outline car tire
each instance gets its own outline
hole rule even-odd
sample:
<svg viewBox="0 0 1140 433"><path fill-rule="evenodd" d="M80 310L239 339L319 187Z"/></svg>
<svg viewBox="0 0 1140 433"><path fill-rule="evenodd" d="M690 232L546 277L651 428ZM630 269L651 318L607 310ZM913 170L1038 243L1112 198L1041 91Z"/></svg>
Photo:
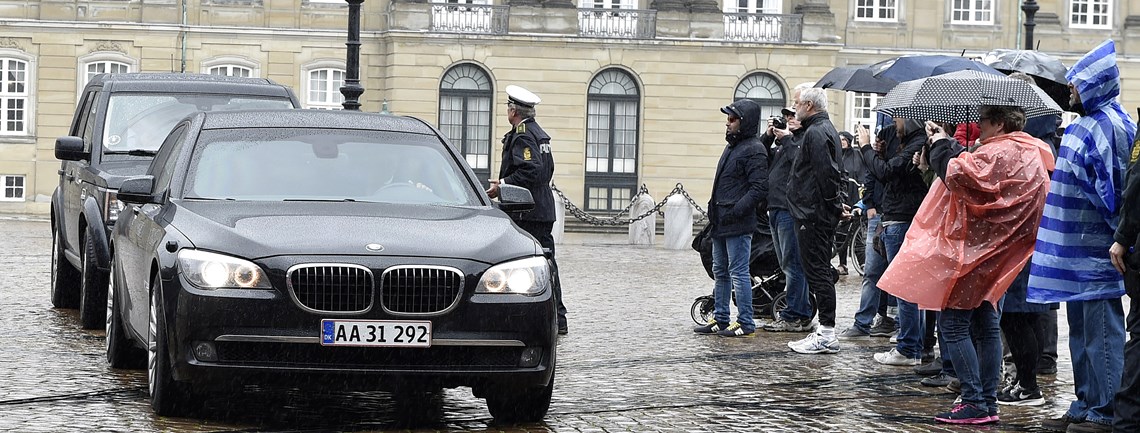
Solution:
<svg viewBox="0 0 1140 433"><path fill-rule="evenodd" d="M108 278L106 273L100 271L96 265L98 261L91 232L84 236L82 260L80 296L79 308L80 326L84 329L96 329L105 326L107 298L106 300Z"/></svg>
<svg viewBox="0 0 1140 433"><path fill-rule="evenodd" d="M65 258L59 230L53 230L53 241L51 261L51 304L57 308L76 308L79 303L79 290L80 272Z"/></svg>
<svg viewBox="0 0 1140 433"><path fill-rule="evenodd" d="M116 298L122 296L115 282L115 267L113 263L109 278L107 297L105 332L106 330L106 355L108 363L112 368L122 368L137 369L145 366L146 352L134 346L134 345L127 335Z"/></svg>
<svg viewBox="0 0 1140 433"><path fill-rule="evenodd" d="M551 401L555 375L553 371L546 386L539 386L522 389L508 386L497 387L487 394L486 400L489 411L496 422L507 423L532 423L541 421L547 413Z"/></svg>
<svg viewBox="0 0 1140 433"><path fill-rule="evenodd" d="M181 416L193 413L201 402L191 394L189 385L177 382L173 378L165 314L161 298L161 283L157 274L152 281L148 325L147 364L148 387L152 407L156 414L162 416Z"/></svg>

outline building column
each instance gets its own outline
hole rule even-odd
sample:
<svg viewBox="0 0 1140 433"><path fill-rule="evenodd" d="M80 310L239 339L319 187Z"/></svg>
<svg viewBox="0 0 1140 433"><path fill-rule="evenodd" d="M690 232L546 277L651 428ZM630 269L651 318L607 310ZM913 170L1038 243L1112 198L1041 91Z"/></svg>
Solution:
<svg viewBox="0 0 1140 433"><path fill-rule="evenodd" d="M841 39L837 32L834 14L830 10L829 4L824 0L805 0L794 7L794 13L802 16L802 41L807 42L838 43Z"/></svg>

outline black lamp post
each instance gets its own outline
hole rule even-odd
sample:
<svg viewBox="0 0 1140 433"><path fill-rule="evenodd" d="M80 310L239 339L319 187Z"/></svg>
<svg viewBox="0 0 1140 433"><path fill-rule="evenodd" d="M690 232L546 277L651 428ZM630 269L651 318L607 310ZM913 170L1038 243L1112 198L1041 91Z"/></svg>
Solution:
<svg viewBox="0 0 1140 433"><path fill-rule="evenodd" d="M347 51L345 83L340 89L344 99L343 106L345 110L360 111L359 97L364 93L364 89L359 85L360 31L360 8L364 0L346 0L349 5Z"/></svg>
<svg viewBox="0 0 1140 433"><path fill-rule="evenodd" d="M1034 31L1035 23L1034 19L1036 12L1040 9L1035 0L1025 0L1020 8L1025 12L1026 18L1024 25L1026 35L1024 49L1029 50L1034 49Z"/></svg>

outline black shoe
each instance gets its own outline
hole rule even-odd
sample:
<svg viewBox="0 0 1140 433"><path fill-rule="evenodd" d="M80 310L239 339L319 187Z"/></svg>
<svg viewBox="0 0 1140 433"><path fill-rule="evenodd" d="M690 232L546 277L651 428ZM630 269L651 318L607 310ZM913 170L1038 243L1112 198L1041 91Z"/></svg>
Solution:
<svg viewBox="0 0 1140 433"><path fill-rule="evenodd" d="M1035 406L1044 405L1046 402L1041 393L1039 388L1027 389L1023 388L1018 384L1002 391L997 397L997 402L1002 405L1025 406Z"/></svg>
<svg viewBox="0 0 1140 433"><path fill-rule="evenodd" d="M1101 424L1089 421L1070 424L1066 431L1069 433L1111 433L1114 431L1112 426L1107 424Z"/></svg>
<svg viewBox="0 0 1140 433"><path fill-rule="evenodd" d="M1036 371L1037 375L1055 375L1057 372L1057 367L1056 362L1048 363L1039 362Z"/></svg>
<svg viewBox="0 0 1140 433"><path fill-rule="evenodd" d="M558 328L557 333L560 335L564 335L568 334L568 327L565 325L559 325Z"/></svg>
<svg viewBox="0 0 1140 433"><path fill-rule="evenodd" d="M915 374L923 376L931 376L939 374L942 370L943 366L942 360L939 356L930 362L913 368Z"/></svg>
<svg viewBox="0 0 1140 433"><path fill-rule="evenodd" d="M870 331L870 335L874 337L890 337L896 334L898 326L897 321L888 317L884 317L880 316L873 325Z"/></svg>
<svg viewBox="0 0 1140 433"><path fill-rule="evenodd" d="M929 387L944 387L949 385L952 381L958 379L945 373L940 372L936 375L925 378L920 381L921 385Z"/></svg>
<svg viewBox="0 0 1140 433"><path fill-rule="evenodd" d="M1042 428L1049 431L1056 432L1066 432L1069 426L1080 421L1070 418L1068 414L1061 416L1062 417L1045 420L1042 424Z"/></svg>

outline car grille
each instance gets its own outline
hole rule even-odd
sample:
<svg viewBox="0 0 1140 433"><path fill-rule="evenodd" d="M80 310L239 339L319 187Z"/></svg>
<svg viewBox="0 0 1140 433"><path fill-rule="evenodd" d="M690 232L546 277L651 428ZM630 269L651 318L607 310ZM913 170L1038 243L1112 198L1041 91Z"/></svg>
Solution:
<svg viewBox="0 0 1140 433"><path fill-rule="evenodd" d="M284 367L365 368L402 368L435 370L463 368L508 368L517 366L521 355L522 347L490 347L436 346L428 348L356 347L329 347L315 344L228 342L216 342L220 363Z"/></svg>
<svg viewBox="0 0 1140 433"><path fill-rule="evenodd" d="M374 298L374 279L370 270L361 266L341 264L305 264L291 268L288 272L288 285L298 303L306 308L321 312L334 312L345 313L366 311L371 308Z"/></svg>
<svg viewBox="0 0 1140 433"><path fill-rule="evenodd" d="M442 312L452 307L458 300L464 284L463 274L456 269L439 267L405 266L395 266L384 271L381 278L381 302L384 309L392 313L411 314L429 314Z"/></svg>

